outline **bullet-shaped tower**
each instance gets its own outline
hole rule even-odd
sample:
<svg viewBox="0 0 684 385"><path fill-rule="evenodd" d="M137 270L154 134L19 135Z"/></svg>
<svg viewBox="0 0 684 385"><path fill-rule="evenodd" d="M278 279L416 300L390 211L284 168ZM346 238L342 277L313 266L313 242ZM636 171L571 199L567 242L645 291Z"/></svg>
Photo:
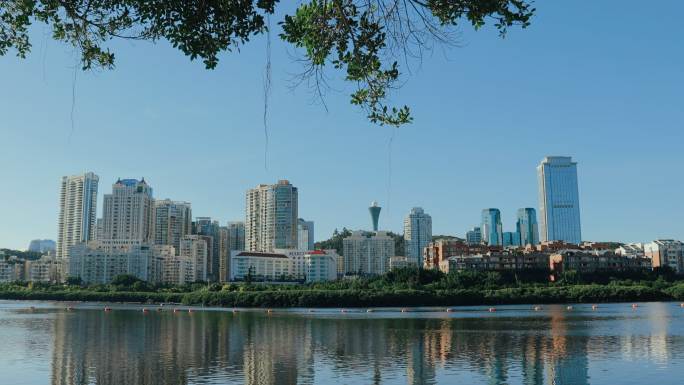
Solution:
<svg viewBox="0 0 684 385"><path fill-rule="evenodd" d="M371 215L373 227L373 231L378 231L378 225L381 208L378 204L377 201L372 201L370 208L369 206L369 211Z"/></svg>

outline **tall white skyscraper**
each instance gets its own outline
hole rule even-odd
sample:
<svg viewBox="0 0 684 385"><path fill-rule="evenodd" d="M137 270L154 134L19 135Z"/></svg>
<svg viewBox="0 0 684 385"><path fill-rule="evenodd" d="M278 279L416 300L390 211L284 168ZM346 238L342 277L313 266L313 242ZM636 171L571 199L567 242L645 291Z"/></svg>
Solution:
<svg viewBox="0 0 684 385"><path fill-rule="evenodd" d="M152 195L152 189L143 179L139 181L135 179L120 179L112 185L112 194L105 194L103 204L103 230L102 239L135 241L147 243L152 243L155 237L154 230L154 203Z"/></svg>
<svg viewBox="0 0 684 385"><path fill-rule="evenodd" d="M154 230L155 232L154 243L158 245L172 245L175 249L176 255L180 254L180 242L183 237L192 233L192 215L191 204L187 202L173 201L167 199L155 201L155 221Z"/></svg>
<svg viewBox="0 0 684 385"><path fill-rule="evenodd" d="M58 234L56 254L57 257L66 257L70 247L76 244L93 240L96 235L96 212L97 196L99 177L91 172L80 175L68 176L62 177L60 197L60 210L58 226Z"/></svg>
<svg viewBox="0 0 684 385"><path fill-rule="evenodd" d="M298 250L307 250L309 251L314 250L314 221L306 221L299 217L298 224Z"/></svg>
<svg viewBox="0 0 684 385"><path fill-rule="evenodd" d="M246 198L245 245L248 251L271 252L275 249L297 249L298 199L298 190L286 180L280 180L276 185L261 185L247 191Z"/></svg>
<svg viewBox="0 0 684 385"><path fill-rule="evenodd" d="M582 243L581 231L579 201L577 170L577 163L572 161L572 157L550 156L545 158L537 168L539 193L540 217L540 241L563 241L575 244Z"/></svg>
<svg viewBox="0 0 684 385"><path fill-rule="evenodd" d="M416 266L422 266L422 252L424 247L432 241L432 224L431 215L424 213L423 209L419 207L411 208L410 213L404 218L404 229L405 251L407 259Z"/></svg>

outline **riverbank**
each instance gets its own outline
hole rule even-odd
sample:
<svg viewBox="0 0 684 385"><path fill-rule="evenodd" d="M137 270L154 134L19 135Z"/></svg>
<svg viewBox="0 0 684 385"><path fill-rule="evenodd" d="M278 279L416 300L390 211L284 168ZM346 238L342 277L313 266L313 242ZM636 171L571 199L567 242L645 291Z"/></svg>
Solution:
<svg viewBox="0 0 684 385"><path fill-rule="evenodd" d="M32 288L10 287L0 288L0 299L17 300L43 300L66 301L167 303L181 303L185 305L195 305L233 307L383 307L394 306L458 306L524 304L579 303L634 302L684 300L684 284L675 285L664 289L642 286L624 286L592 284L544 287L527 287L486 290L478 289L430 290L403 289L399 290L355 289L334 290L300 289L245 291L220 291L201 290L182 293L158 292L110 291L93 291L86 289L49 290Z"/></svg>

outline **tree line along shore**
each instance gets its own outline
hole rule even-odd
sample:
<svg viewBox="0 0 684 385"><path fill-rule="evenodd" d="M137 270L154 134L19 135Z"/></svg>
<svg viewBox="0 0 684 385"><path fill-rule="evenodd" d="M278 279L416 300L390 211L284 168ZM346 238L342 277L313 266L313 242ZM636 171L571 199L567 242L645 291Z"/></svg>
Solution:
<svg viewBox="0 0 684 385"><path fill-rule="evenodd" d="M548 282L548 271L508 272L486 272L464 271L445 274L438 271L406 268L388 272L382 276L358 278L313 284L273 284L248 282L220 284L199 282L183 286L153 286L132 276L124 275L116 277L109 285L85 285L73 279L64 284L53 284L17 282L0 284L0 299L13 300L38 300L161 303L231 307L375 307L408 306L456 306L522 304L631 302L636 301L684 301L684 278L666 270L620 273L613 272L585 274L569 271L564 273L554 282Z"/></svg>

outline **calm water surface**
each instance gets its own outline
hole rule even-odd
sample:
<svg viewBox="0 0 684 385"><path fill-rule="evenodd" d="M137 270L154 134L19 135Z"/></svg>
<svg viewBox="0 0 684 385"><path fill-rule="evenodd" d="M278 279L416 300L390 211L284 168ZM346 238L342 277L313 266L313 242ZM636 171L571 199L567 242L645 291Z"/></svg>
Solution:
<svg viewBox="0 0 684 385"><path fill-rule="evenodd" d="M606 304L593 311L590 305L575 305L571 311L564 306L546 306L540 311L534 311L531 306L505 306L490 314L485 307L457 308L452 314L440 309L413 309L405 314L391 308L370 313L362 310L341 313L339 309L321 310L276 310L272 313L243 310L237 313L216 309L197 309L191 313L185 310L174 313L170 307L143 313L139 305L112 305L112 312L102 312L103 305L79 304L69 312L63 303L0 301L0 384L96 384L109 385L150 384L520 384L684 384L684 309L675 303L645 303L634 309L628 304Z"/></svg>

